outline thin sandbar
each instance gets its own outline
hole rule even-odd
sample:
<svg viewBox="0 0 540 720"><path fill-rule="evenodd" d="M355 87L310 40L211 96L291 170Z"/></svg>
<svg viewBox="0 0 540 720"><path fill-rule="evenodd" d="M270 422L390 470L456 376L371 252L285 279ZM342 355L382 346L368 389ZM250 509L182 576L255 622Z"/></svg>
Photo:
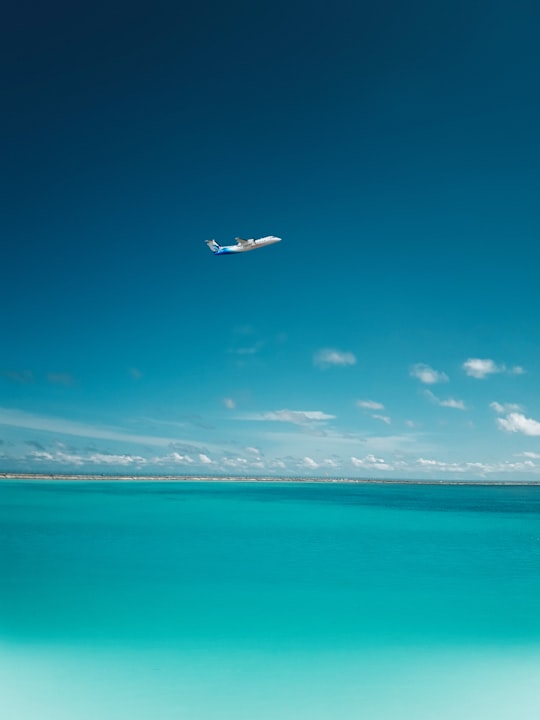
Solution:
<svg viewBox="0 0 540 720"><path fill-rule="evenodd" d="M254 476L214 476L192 475L136 475L120 474L110 475L98 474L14 473L0 473L0 480L16 481L79 482L122 482L141 483L150 482L173 483L256 483L319 484L390 485L459 486L507 486L511 487L528 486L540 486L540 479L499 480L465 479L400 479L378 478L350 478L344 477L330 478L308 477Z"/></svg>

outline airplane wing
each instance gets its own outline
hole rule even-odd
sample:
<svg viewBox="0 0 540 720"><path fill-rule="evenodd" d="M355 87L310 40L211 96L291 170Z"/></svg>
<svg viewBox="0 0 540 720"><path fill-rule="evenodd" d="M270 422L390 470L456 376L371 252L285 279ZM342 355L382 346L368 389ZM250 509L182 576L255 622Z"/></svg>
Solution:
<svg viewBox="0 0 540 720"><path fill-rule="evenodd" d="M242 238L236 237L235 239L240 246L245 247L250 243L250 241Z"/></svg>

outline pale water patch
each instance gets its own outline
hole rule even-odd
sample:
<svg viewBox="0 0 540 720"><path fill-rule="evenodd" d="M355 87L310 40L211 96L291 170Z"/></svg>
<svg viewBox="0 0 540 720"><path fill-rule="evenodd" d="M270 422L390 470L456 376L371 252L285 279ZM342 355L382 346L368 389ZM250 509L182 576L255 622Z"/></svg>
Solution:
<svg viewBox="0 0 540 720"><path fill-rule="evenodd" d="M75 649L43 646L36 648L3 648L0 652L0 672L2 676L2 716L6 718L52 720L144 720L155 717L164 720L253 720L328 720L332 719L409 720L477 720L484 717L493 720L537 719L540 715L538 680L540 673L540 650L508 648L503 652L471 647L461 652L437 649L398 648L362 653L321 653L235 651L204 653L194 651L186 655L172 651Z"/></svg>

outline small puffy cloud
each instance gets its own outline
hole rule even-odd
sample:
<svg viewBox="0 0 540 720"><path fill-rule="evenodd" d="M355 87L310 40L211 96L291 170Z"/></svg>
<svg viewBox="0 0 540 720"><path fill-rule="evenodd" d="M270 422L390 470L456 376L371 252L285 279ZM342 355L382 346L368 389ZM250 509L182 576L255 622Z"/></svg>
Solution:
<svg viewBox="0 0 540 720"><path fill-rule="evenodd" d="M41 461L50 461L54 462L58 459L51 453L46 451L34 451L29 454L29 456L32 460Z"/></svg>
<svg viewBox="0 0 540 720"><path fill-rule="evenodd" d="M523 408L519 404L511 403L504 403L502 404L496 401L490 403L490 408L493 409L496 413L501 414L515 412L521 412Z"/></svg>
<svg viewBox="0 0 540 720"><path fill-rule="evenodd" d="M388 416L377 414L372 414L372 418L379 420L389 425L391 424L391 418Z"/></svg>
<svg viewBox="0 0 540 720"><path fill-rule="evenodd" d="M334 349L325 348L316 352L313 358L314 365L324 369L334 366L340 366L342 367L355 365L357 361L355 355L350 352L344 352Z"/></svg>
<svg viewBox="0 0 540 720"><path fill-rule="evenodd" d="M471 463L457 463L445 462L421 457L416 460L418 469L436 470L438 471L454 473L464 473L470 470ZM476 468L483 472L485 468Z"/></svg>
<svg viewBox="0 0 540 720"><path fill-rule="evenodd" d="M442 407L447 407L462 410L466 410L466 407L464 401L453 398L449 398L445 400L440 400L438 404Z"/></svg>
<svg viewBox="0 0 540 720"><path fill-rule="evenodd" d="M326 458L322 460L322 465L329 468L336 469L340 467L341 465L340 459L336 458L337 457L333 457L331 458Z"/></svg>
<svg viewBox="0 0 540 720"><path fill-rule="evenodd" d="M303 458L303 463L307 468L311 469L315 469L319 467L319 464L314 460L310 457L307 456Z"/></svg>
<svg viewBox="0 0 540 720"><path fill-rule="evenodd" d="M422 457L418 458L417 463L421 466L435 466L439 464L442 464L437 461L432 459L426 459Z"/></svg>
<svg viewBox="0 0 540 720"><path fill-rule="evenodd" d="M385 460L372 454L369 454L363 458L358 458L353 455L350 459L353 467L374 470L384 470L386 471L394 469L392 465L388 464Z"/></svg>
<svg viewBox="0 0 540 720"><path fill-rule="evenodd" d="M455 398L441 399L432 392L426 389L425 395L435 404L441 407L446 407L455 409L464 410L463 411L467 409L464 401Z"/></svg>
<svg viewBox="0 0 540 720"><path fill-rule="evenodd" d="M501 417L497 418L497 424L499 428L509 432L518 432L528 436L540 436L540 422L537 421L531 418L527 418L524 414L516 412L512 412L504 418Z"/></svg>
<svg viewBox="0 0 540 720"><path fill-rule="evenodd" d="M97 465L129 466L132 465L142 465L146 464L146 459L140 456L124 454L94 453L87 458L87 461Z"/></svg>
<svg viewBox="0 0 540 720"><path fill-rule="evenodd" d="M199 459L202 464L212 464L213 462L207 455L203 453L199 453Z"/></svg>
<svg viewBox="0 0 540 720"><path fill-rule="evenodd" d="M434 384L448 382L449 379L445 372L438 371L423 363L415 363L410 369L410 375L418 379L425 384Z"/></svg>
<svg viewBox="0 0 540 720"><path fill-rule="evenodd" d="M246 459L241 457L231 456L226 456L221 460L221 464L229 468L241 469L244 470L248 463Z"/></svg>
<svg viewBox="0 0 540 720"><path fill-rule="evenodd" d="M522 453L523 456L532 459L540 459L540 453L526 451Z"/></svg>
<svg viewBox="0 0 540 720"><path fill-rule="evenodd" d="M514 375L521 375L525 373L524 367L518 366L514 366L509 368L503 363L499 364L491 359L469 358L463 363L462 367L468 376L478 379L485 379L487 376L495 374L504 373Z"/></svg>
<svg viewBox="0 0 540 720"><path fill-rule="evenodd" d="M304 411L283 409L276 411L264 413L259 419L272 421L293 423L294 424L301 425L316 422L323 422L327 420L335 419L334 415L329 414L319 411Z"/></svg>
<svg viewBox="0 0 540 720"><path fill-rule="evenodd" d="M223 399L223 402L226 408L230 409L234 409L236 406L236 404L233 398L227 397Z"/></svg>
<svg viewBox="0 0 540 720"><path fill-rule="evenodd" d="M182 454L178 452L174 451L166 455L153 457L149 462L150 464L163 465L175 465L180 464L182 465L191 464L195 461L187 454Z"/></svg>
<svg viewBox="0 0 540 720"><path fill-rule="evenodd" d="M462 367L467 375L479 379L483 379L489 375L504 372L506 366L497 364L491 359L469 358L463 363Z"/></svg>
<svg viewBox="0 0 540 720"><path fill-rule="evenodd" d="M384 404L371 400L358 400L356 404L359 407L363 409L374 410L384 410Z"/></svg>
<svg viewBox="0 0 540 720"><path fill-rule="evenodd" d="M193 459L189 455L185 454L183 455L177 452L172 452L171 454L164 457L174 463L187 464L193 463Z"/></svg>
<svg viewBox="0 0 540 720"><path fill-rule="evenodd" d="M518 472L531 473L531 472L538 473L540 466L536 465L531 459L519 462L500 461L490 463L475 461L447 462L429 458L419 457L411 468L418 472L424 472L430 475L441 473L465 474L474 476L485 477L492 474L514 473Z"/></svg>

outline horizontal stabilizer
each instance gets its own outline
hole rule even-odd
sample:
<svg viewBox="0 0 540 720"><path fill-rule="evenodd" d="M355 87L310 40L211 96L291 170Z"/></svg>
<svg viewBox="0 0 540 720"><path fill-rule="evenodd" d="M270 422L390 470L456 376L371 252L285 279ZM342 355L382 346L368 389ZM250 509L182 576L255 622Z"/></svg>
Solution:
<svg viewBox="0 0 540 720"><path fill-rule="evenodd" d="M220 250L221 246L213 239L205 241L209 248L213 253L217 253Z"/></svg>

